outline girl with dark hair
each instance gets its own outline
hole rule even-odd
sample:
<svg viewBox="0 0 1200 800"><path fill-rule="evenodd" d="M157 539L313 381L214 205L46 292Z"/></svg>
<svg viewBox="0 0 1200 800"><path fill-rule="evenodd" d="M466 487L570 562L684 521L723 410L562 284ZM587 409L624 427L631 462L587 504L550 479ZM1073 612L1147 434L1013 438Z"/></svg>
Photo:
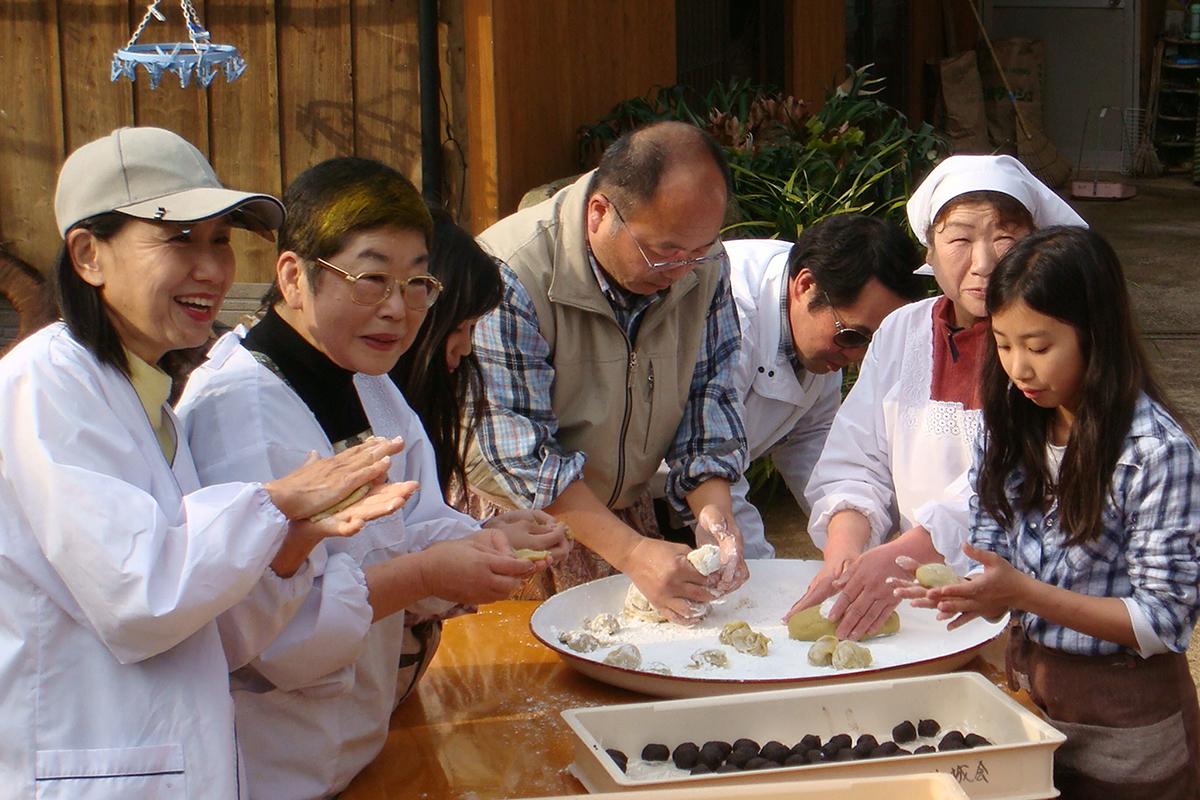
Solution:
<svg viewBox="0 0 1200 800"><path fill-rule="evenodd" d="M64 318L27 337L0 361L0 608L0 681L6 692L0 740L0 783L7 797L244 797L229 680L230 663L277 630L267 623L223 642L217 618L263 584L285 594L300 580L295 574L322 537L349 535L400 507L411 488L380 483L399 442L378 440L322 462L311 460L268 480L201 487L188 443L166 401L171 379L158 367L166 354L203 343L234 276L233 227L267 232L281 225L284 210L276 198L225 189L201 153L174 133L156 128L124 128L73 151L60 170L54 208L64 245L54 280ZM312 519L373 482L366 498L318 523Z"/></svg>
<svg viewBox="0 0 1200 800"><path fill-rule="evenodd" d="M1194 798L1200 795L1200 710L1185 654L1200 608L1200 452L1149 373L1133 322L1121 265L1111 247L1097 234L1073 228L1050 228L1018 243L997 267L986 294L992 330L986 354L983 389L984 443L973 474L978 495L972 502L970 543L963 550L983 568L967 581L936 590L898 589L956 627L977 616L996 618L1013 609L1020 626L1013 629L1008 652L1009 677L1014 689L1021 685L1069 739L1055 755L1055 784L1065 797Z"/></svg>
<svg viewBox="0 0 1200 800"><path fill-rule="evenodd" d="M453 486L465 487L464 458L486 398L478 363L471 349L471 336L480 317L500 304L503 287L498 266L467 231L455 224L446 210L432 208L433 238L429 272L452 290L441 296L438 303L430 309L416 339L389 373L421 420L433 446L439 482L443 491L450 495Z"/></svg>

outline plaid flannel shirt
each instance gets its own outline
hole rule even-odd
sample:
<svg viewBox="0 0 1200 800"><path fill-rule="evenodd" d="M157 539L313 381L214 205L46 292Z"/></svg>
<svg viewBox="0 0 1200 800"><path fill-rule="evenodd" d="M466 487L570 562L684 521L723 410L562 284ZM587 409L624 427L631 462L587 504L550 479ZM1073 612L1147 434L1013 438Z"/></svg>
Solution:
<svg viewBox="0 0 1200 800"><path fill-rule="evenodd" d="M555 372L547 343L539 331L537 315L529 295L511 268L501 263L505 294L499 306L479 321L474 336L474 350L486 381L488 404L476 433L482 454L498 473L497 478L519 505L545 509L574 481L582 477L586 453L564 450L556 440L557 420L550 401ZM706 327L683 415L666 458L670 470L666 493L675 508L690 518L685 496L708 478L720 477L736 483L743 470L747 447L740 402L734 383L734 369L740 342L740 330L726 262L707 314ZM592 257L592 269L623 330L633 343L645 311L660 299L660 295L632 295L611 284Z"/></svg>
<svg viewBox="0 0 1200 800"><path fill-rule="evenodd" d="M1058 525L1058 508L1055 502L1046 513L1016 508L1015 499L1022 478L1019 472L1006 479L1007 493L1014 506L1015 524L1007 531L980 508L977 496L971 498L971 541L975 546L1001 555L1020 571L1046 583L1090 596L1131 598L1166 647L1177 652L1185 651L1197 618L1197 586L1200 574L1200 451L1166 410L1144 395L1139 400L1112 478L1111 491L1103 513L1104 533L1095 541L1067 547ZM1028 638L1052 648L1081 655L1102 655L1119 653L1126 648L1051 622L1029 612L1016 612ZM979 452L970 478L975 484Z"/></svg>

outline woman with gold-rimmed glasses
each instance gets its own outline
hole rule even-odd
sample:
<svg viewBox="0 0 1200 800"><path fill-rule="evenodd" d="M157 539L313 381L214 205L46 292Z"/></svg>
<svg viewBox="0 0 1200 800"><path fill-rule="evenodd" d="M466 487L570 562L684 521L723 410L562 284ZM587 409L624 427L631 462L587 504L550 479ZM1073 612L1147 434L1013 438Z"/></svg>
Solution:
<svg viewBox="0 0 1200 800"><path fill-rule="evenodd" d="M404 438L405 450L393 457L389 475L394 482L414 481L421 485L402 513L365 530L352 544L323 547L308 562L310 586L301 597L260 597L234 611L243 615L295 614L282 636L233 675L234 699L252 797L320 797L338 794L383 746L390 714L413 686L436 649L440 619L458 609L508 597L523 578L565 554L569 544L560 525L541 512L521 512L485 526L447 506L438 482L433 450L421 423L387 374L412 341L444 287L428 273L431 218L416 188L394 169L364 158L339 158L323 162L299 175L283 196L289 215L281 230L275 280L266 314L243 338L232 332L215 344L206 363L193 372L179 405L203 483L222 483L238 475L266 477L304 461L310 452L331 453L374 433ZM544 561L534 562L514 556L515 547L549 552Z"/></svg>

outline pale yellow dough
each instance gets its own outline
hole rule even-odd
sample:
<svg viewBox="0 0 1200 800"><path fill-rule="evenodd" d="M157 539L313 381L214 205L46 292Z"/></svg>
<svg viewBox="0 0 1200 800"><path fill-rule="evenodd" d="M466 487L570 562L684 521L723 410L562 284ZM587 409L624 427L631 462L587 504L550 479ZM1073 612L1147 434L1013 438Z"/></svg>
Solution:
<svg viewBox="0 0 1200 800"><path fill-rule="evenodd" d="M735 621L726 624L719 636L719 641L723 644L730 645L740 652L761 657L767 657L770 638L759 632L753 631L745 621Z"/></svg>
<svg viewBox="0 0 1200 800"><path fill-rule="evenodd" d="M371 484L366 484L356 489L347 497L323 511L316 514L309 518L310 522L317 523L329 518L353 505L366 496L370 489Z"/></svg>

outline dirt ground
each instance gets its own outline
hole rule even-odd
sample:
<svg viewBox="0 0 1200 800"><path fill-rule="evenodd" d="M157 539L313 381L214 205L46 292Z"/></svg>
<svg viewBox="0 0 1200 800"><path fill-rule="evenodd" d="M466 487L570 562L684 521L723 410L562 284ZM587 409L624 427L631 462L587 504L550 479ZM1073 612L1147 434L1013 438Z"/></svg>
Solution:
<svg viewBox="0 0 1200 800"><path fill-rule="evenodd" d="M1200 188L1180 174L1149 180L1137 180L1138 196L1124 201L1071 201L1076 210L1115 247L1125 269L1133 303L1150 360L1174 403L1195 429L1200 430L1200 250ZM820 558L806 532L807 519L784 488L762 509L767 534L781 558ZM1188 654L1194 680L1200 685L1200 636L1194 636Z"/></svg>

